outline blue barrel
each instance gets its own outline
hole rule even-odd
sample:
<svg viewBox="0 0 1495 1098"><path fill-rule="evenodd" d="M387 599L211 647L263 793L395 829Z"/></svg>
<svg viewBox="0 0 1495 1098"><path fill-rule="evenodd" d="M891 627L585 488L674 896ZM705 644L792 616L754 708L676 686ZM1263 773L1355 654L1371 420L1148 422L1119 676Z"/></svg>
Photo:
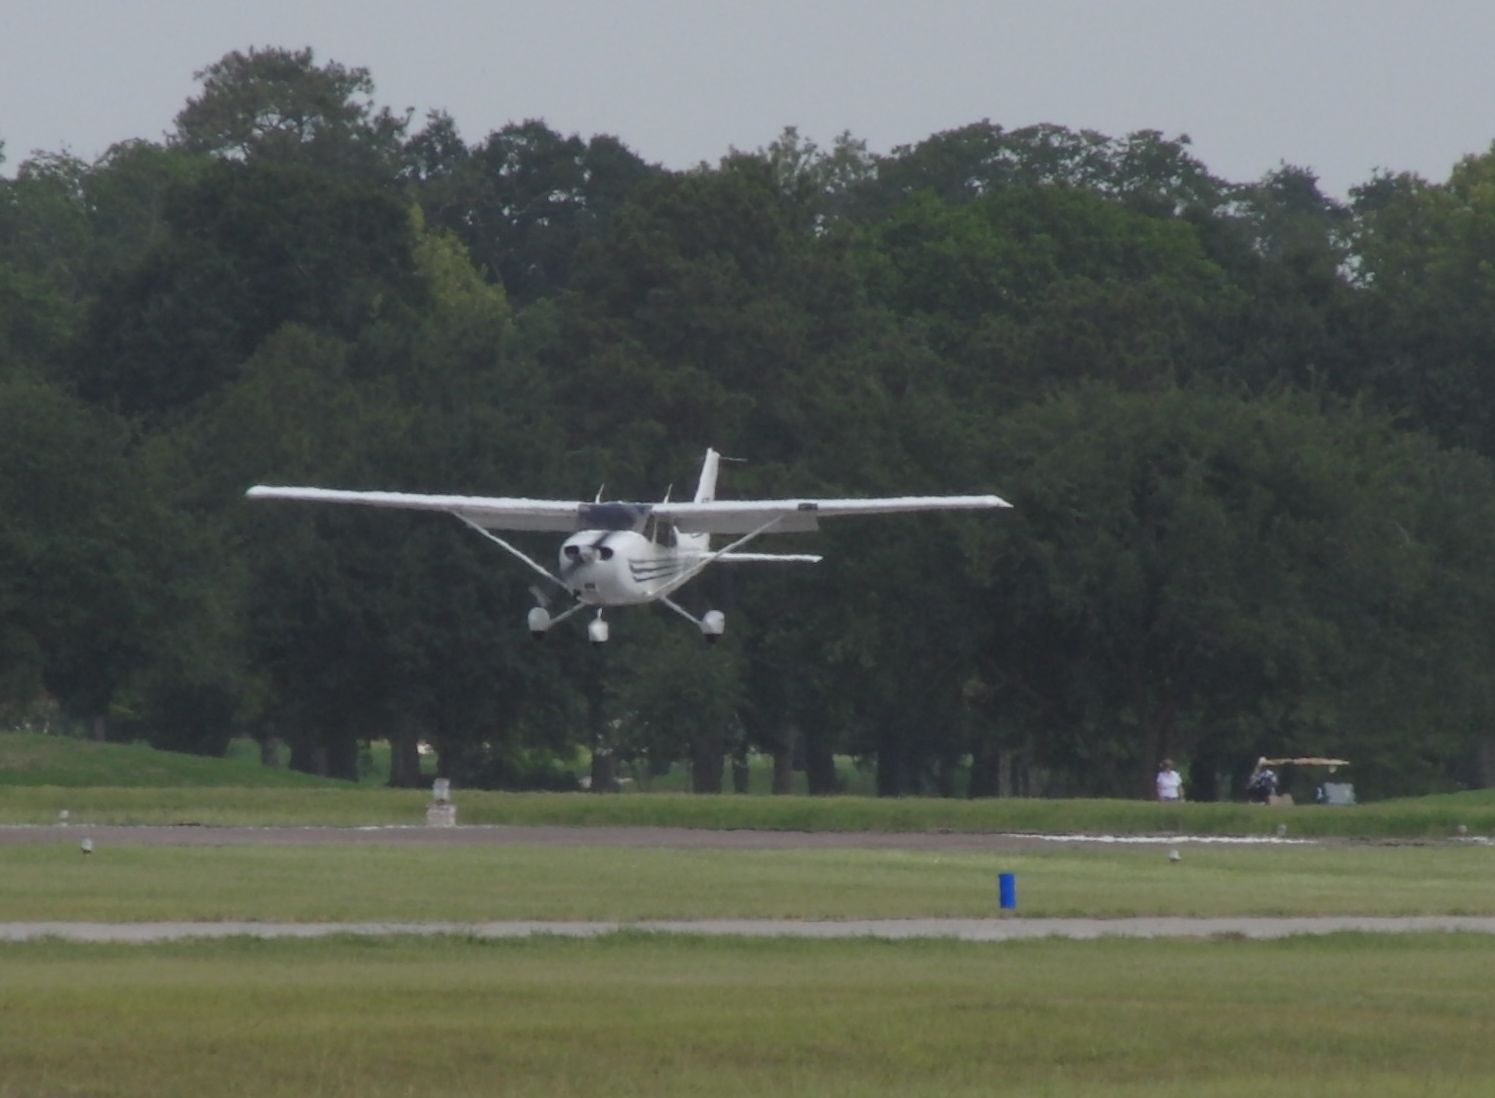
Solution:
<svg viewBox="0 0 1495 1098"><path fill-rule="evenodd" d="M1016 890L1015 873L999 873L998 878L999 904L1001 909L1016 909Z"/></svg>

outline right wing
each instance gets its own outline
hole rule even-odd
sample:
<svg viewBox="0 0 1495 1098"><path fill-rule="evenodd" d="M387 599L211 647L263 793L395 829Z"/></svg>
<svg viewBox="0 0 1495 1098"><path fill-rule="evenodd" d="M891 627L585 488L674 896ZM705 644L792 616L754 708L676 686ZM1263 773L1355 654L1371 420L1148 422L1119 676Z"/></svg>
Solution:
<svg viewBox="0 0 1495 1098"><path fill-rule="evenodd" d="M286 487L255 485L246 492L247 498L362 505L376 507L444 512L457 515L480 527L493 530L570 532L577 530L584 503L577 501L545 500L421 494L375 491L349 491L307 487Z"/></svg>
<svg viewBox="0 0 1495 1098"><path fill-rule="evenodd" d="M857 515L883 515L918 512L990 509L1008 508L1010 504L996 495L924 496L876 498L747 500L663 503L653 505L652 514L671 523L683 533L740 534L762 529L766 523L772 524L767 533L791 533L817 530L821 519Z"/></svg>

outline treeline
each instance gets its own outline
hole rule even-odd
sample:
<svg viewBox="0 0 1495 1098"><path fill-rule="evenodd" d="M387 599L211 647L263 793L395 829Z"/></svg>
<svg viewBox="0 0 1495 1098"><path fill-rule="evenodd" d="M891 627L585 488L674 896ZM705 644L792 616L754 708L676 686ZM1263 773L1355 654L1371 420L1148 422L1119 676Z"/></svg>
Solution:
<svg viewBox="0 0 1495 1098"><path fill-rule="evenodd" d="M293 766L351 777L369 737L395 744L394 782L417 781L416 742L430 741L452 777L493 786L566 785L565 761L590 748L602 785L610 762L690 763L694 788L712 792L749 749L774 754L777 782L803 767L815 792L835 791L834 754L874 761L881 794L1140 794L1162 753L1186 761L1193 796L1229 795L1258 753L1336 753L1354 759L1363 793L1409 792L1488 782L1495 693L1495 153L1462 160L1445 183L1378 174L1340 203L1294 166L1242 185L1214 177L1182 139L976 123L879 156L848 135L824 150L788 129L772 146L678 173L648 163L617 138L566 136L528 120L469 144L441 113L419 123L376 104L370 74L289 50L231 53L207 68L165 142L125 141L94 162L36 152L0 183L0 707L6 724L58 719L100 734L211 754L237 734L291 745ZM538 647L524 630L528 576L489 545L441 517L246 504L241 493L255 481L466 493L650 499L687 489L707 445L750 460L723 471L723 494L747 496L998 492L1017 505L1009 514L851 522L793 545L830 558L815 569L714 570L683 592L693 607L726 610L729 636L712 650L674 616L646 609L613 614L614 642L602 651L564 627Z"/></svg>

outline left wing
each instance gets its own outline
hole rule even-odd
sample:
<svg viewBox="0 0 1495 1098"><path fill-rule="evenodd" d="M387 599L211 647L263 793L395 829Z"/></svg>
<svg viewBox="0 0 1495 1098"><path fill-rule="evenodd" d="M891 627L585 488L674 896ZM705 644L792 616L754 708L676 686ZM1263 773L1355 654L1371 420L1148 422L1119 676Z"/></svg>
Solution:
<svg viewBox="0 0 1495 1098"><path fill-rule="evenodd" d="M665 502L652 505L653 516L670 523L683 533L746 534L772 523L771 533L812 531L818 529L820 519L844 516L893 514L912 512L995 509L1011 507L1009 503L995 495L921 496L855 499L752 500L697 502Z"/></svg>
<svg viewBox="0 0 1495 1098"><path fill-rule="evenodd" d="M351 504L377 507L445 512L455 514L484 529L570 532L579 529L579 519L584 509L592 506L578 501L570 501L418 494L376 491L349 491L307 487L283 487L256 485L245 492L248 498Z"/></svg>

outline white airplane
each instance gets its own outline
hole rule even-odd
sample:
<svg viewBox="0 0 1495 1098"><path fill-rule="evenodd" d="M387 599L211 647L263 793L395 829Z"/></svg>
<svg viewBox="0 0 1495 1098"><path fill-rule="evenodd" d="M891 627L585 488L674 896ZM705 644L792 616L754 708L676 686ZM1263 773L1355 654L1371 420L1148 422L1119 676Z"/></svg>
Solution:
<svg viewBox="0 0 1495 1098"><path fill-rule="evenodd" d="M709 642L724 634L725 615L713 609L698 618L668 597L711 564L745 562L819 562L816 555L749 553L738 550L763 534L814 531L822 518L908 512L1005 508L1011 505L995 495L898 497L861 499L715 500L720 454L708 448L692 502L593 502L334 490L312 487L253 486L245 493L248 497L447 512L488 538L573 598L576 603L552 618L542 591L532 587L540 604L528 612L528 629L539 640L556 624L589 607L597 611L587 628L590 641L601 644L609 638L603 608L660 602L696 625ZM496 534L494 530L569 532L560 550L558 571L554 573ZM709 539L713 535L741 535L719 550L710 549Z"/></svg>

